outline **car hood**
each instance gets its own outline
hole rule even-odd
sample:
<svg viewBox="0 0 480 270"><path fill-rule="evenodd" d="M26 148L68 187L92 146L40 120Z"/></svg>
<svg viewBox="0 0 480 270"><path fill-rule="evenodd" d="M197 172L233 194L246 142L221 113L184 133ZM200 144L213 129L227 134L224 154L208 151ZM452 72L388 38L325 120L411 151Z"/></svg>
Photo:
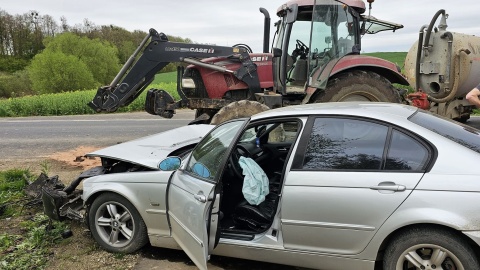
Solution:
<svg viewBox="0 0 480 270"><path fill-rule="evenodd" d="M94 152L89 153L85 156L94 157L101 157L119 160L128 162L154 169L158 169L158 163L176 150L191 145L197 144L208 132L215 127L212 125L190 125L178 128L177 128L153 135L137 139L105 148Z"/></svg>

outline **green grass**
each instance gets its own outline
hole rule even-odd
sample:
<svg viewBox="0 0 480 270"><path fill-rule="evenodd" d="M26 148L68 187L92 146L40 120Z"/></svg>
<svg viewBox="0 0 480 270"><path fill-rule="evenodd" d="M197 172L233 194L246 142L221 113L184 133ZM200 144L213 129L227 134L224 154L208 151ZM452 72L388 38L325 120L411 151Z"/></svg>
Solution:
<svg viewBox="0 0 480 270"><path fill-rule="evenodd" d="M177 72L170 72L166 73L160 73L156 75L154 80L152 83L152 84L169 83L176 83L177 81Z"/></svg>
<svg viewBox="0 0 480 270"><path fill-rule="evenodd" d="M367 53L363 55L367 55L372 56L387 60L396 64L402 68L404 67L405 57L406 59L407 52L379 52L375 53Z"/></svg>
<svg viewBox="0 0 480 270"><path fill-rule="evenodd" d="M53 228L47 230L47 225L48 217L42 214L35 214L32 219L21 223L20 226L24 232L22 235L4 233L0 233L0 254L3 254L0 258L0 269L10 270L23 269L45 269L49 260L50 250L51 247L63 240L61 233L68 229L68 225L65 223L53 221Z"/></svg>
<svg viewBox="0 0 480 270"><path fill-rule="evenodd" d="M20 222L18 228L22 235L10 233L3 228L0 232L0 269L10 270L19 269L44 269L49 259L50 249L52 246L62 240L61 233L65 231L68 227L65 223L57 222L53 222L53 228L47 229L48 217L40 213L31 216L28 213L28 219L24 219ZM23 204L29 201L24 192L24 189L28 182L27 180L33 180L32 176L29 170L23 169L13 169L5 171L0 171L0 219L15 217L20 219L22 212Z"/></svg>
<svg viewBox="0 0 480 270"><path fill-rule="evenodd" d="M29 171L25 169L13 169L9 170L0 172L0 218L6 217L10 217L16 214L20 209L19 205L16 202L25 196L24 191L24 187L28 184L27 180L31 180L32 177Z"/></svg>

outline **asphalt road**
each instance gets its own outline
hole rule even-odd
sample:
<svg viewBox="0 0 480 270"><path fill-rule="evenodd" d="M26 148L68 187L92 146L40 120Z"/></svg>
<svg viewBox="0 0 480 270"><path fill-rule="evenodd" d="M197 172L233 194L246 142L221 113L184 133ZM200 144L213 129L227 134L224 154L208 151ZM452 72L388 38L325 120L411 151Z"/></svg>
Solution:
<svg viewBox="0 0 480 270"><path fill-rule="evenodd" d="M179 110L172 119L166 119L143 112L135 113L106 114L73 116L35 117L5 118L0 118L0 159L42 156L49 155L59 151L73 149L79 146L93 146L104 147L168 130L188 124L194 117L194 110Z"/></svg>

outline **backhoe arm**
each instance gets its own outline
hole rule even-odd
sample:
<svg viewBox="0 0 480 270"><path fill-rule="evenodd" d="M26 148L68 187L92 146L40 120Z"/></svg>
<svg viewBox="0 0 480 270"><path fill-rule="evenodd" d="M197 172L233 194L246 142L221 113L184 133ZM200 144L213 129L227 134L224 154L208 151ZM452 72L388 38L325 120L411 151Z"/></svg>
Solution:
<svg viewBox="0 0 480 270"><path fill-rule="evenodd" d="M185 62L189 63L196 62L193 58L203 58L221 56L229 56L233 58L238 58L240 62L244 62L244 58L249 56L242 48L215 46L196 44L192 44L169 42L167 37L164 33L159 33L151 28L148 34L136 50L122 68L110 85L99 88L94 98L88 105L97 112L114 112L120 107L126 106L136 99L140 94L151 82L154 78L155 74L171 62ZM201 63L206 67L225 72L237 73L237 71L229 71L222 67L206 63ZM250 61L251 64L243 66L248 72L256 72L256 66ZM138 56L143 48L142 56ZM239 76L243 76L240 71Z"/></svg>

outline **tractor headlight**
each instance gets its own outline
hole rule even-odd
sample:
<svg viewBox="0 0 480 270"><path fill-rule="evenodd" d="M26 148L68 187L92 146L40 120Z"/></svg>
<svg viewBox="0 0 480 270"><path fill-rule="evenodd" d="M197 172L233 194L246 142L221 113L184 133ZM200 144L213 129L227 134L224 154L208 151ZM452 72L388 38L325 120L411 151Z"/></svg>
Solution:
<svg viewBox="0 0 480 270"><path fill-rule="evenodd" d="M185 77L187 78L182 78L181 84L183 89L184 88L195 89L196 87L194 80L191 78Z"/></svg>

